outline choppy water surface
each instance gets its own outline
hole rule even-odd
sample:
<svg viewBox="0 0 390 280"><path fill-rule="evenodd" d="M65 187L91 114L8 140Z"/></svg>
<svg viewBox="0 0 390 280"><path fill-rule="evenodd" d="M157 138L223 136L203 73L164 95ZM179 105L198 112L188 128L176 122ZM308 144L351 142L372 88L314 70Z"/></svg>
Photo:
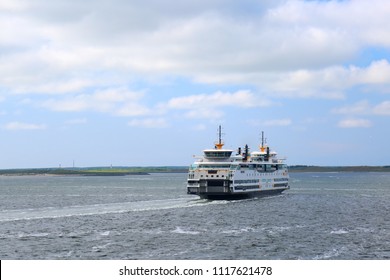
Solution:
<svg viewBox="0 0 390 280"><path fill-rule="evenodd" d="M0 177L0 259L7 259L390 259L390 173L291 173L291 190L277 196L239 201L210 201L187 195L185 187L186 174L159 174L117 177L80 177L8 176Z"/></svg>

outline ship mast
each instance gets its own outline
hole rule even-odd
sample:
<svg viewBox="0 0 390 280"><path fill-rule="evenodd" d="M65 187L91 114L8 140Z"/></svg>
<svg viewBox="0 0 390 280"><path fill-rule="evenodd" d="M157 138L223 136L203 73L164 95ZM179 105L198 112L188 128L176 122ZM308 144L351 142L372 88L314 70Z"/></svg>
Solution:
<svg viewBox="0 0 390 280"><path fill-rule="evenodd" d="M262 142L261 147L264 147L264 131L262 131L262 140L261 144Z"/></svg>
<svg viewBox="0 0 390 280"><path fill-rule="evenodd" d="M222 141L222 130L221 125L219 125L218 134L218 143L215 144L215 145L218 150L222 149L222 148L224 144Z"/></svg>
<svg viewBox="0 0 390 280"><path fill-rule="evenodd" d="M261 145L260 148L261 152L264 152L266 148L265 144L266 140L264 136L264 131L262 131Z"/></svg>

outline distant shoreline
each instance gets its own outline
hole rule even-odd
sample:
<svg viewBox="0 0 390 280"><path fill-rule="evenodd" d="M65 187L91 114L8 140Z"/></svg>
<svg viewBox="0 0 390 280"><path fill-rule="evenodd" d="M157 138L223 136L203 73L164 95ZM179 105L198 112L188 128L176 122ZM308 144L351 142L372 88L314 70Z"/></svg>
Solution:
<svg viewBox="0 0 390 280"><path fill-rule="evenodd" d="M289 171L292 172L390 172L390 166L318 166L298 165L291 165L293 166L289 166Z"/></svg>
<svg viewBox="0 0 390 280"><path fill-rule="evenodd" d="M84 168L34 168L12 169L0 169L0 176L117 176L140 175L150 175L150 173L176 173L178 172L183 173L188 171L188 167L88 167Z"/></svg>
<svg viewBox="0 0 390 280"><path fill-rule="evenodd" d="M36 176L40 175L45 176L116 176L139 175L150 175L150 173L187 173L189 167L185 166L162 166L160 167L99 167L77 168L35 168L13 169L0 169L0 176ZM298 165L289 166L290 173L305 172L390 172L390 166L320 166Z"/></svg>

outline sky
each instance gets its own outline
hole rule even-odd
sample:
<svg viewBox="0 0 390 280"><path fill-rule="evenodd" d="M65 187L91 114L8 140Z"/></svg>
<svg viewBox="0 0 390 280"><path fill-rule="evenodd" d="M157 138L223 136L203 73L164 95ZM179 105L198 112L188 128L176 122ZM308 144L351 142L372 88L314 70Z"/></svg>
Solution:
<svg viewBox="0 0 390 280"><path fill-rule="evenodd" d="M0 0L0 168L80 167L97 166L175 166L190 165L203 149L214 148L218 126L222 125L225 148L234 149L248 144L252 151L257 150L264 130L269 145L292 165L390 165L390 16L390 2L385 0L315 1L261 0L176 0Z"/></svg>

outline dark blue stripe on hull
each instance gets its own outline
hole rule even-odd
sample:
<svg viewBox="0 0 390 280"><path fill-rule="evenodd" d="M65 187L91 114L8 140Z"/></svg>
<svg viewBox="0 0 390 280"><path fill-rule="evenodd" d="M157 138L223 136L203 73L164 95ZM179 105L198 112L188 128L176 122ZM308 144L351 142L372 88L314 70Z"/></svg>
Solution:
<svg viewBox="0 0 390 280"><path fill-rule="evenodd" d="M274 195L282 193L282 192L287 189L277 189L275 190L259 191L243 193L206 193L198 194L201 198L213 200L233 200L246 199L250 198Z"/></svg>

